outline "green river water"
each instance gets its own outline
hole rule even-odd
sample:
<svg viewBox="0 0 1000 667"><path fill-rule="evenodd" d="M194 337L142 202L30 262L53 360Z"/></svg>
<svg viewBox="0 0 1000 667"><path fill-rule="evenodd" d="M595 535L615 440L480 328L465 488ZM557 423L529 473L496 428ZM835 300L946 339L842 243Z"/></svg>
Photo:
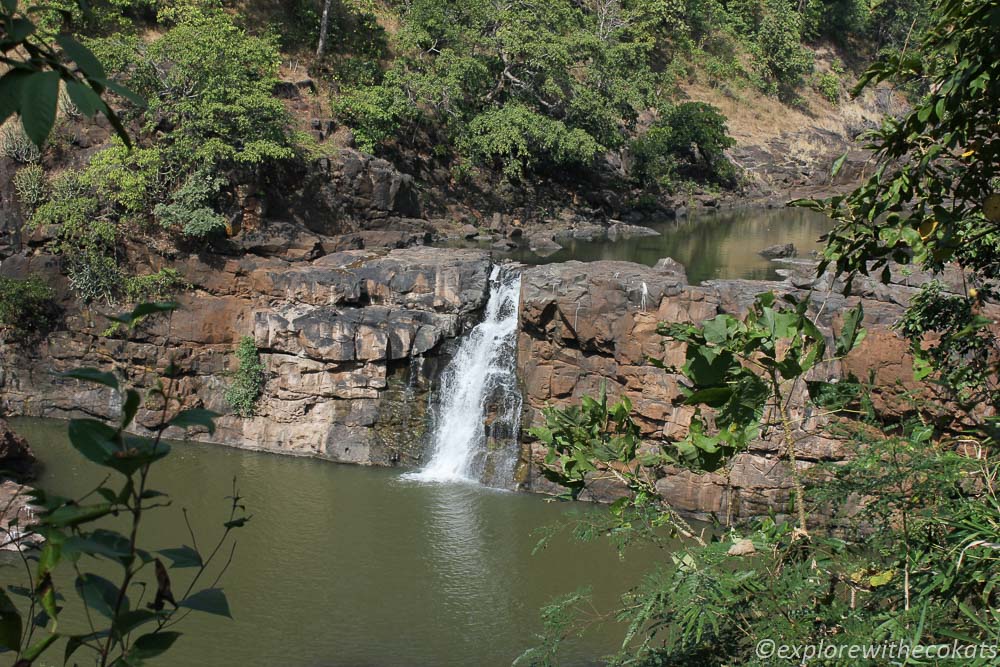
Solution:
<svg viewBox="0 0 1000 667"><path fill-rule="evenodd" d="M617 596L667 553L651 551L631 553L623 563L608 542L581 543L561 537L533 556L537 529L563 521L586 506L547 502L539 496L494 491L471 485L427 485L402 481L397 471L343 465L193 443L178 443L169 457L155 467L152 487L172 494L174 506L151 513L140 540L153 550L189 542L180 509L188 508L202 549L228 514L227 500L234 475L253 519L237 533L236 557L222 582L235 620L197 613L177 628L186 633L155 666L259 667L507 665L534 641L541 628L538 611L548 600L591 584L599 609L612 609ZM16 419L11 425L27 438L46 467L38 486L63 495L83 494L103 479L103 472L69 447L64 421ZM622 628L603 624L567 646L565 665L588 665L615 649ZM11 554L4 554L0 580L21 583ZM61 630L84 629L82 616L67 609ZM44 665L61 665L61 646ZM182 585L189 570L176 575Z"/></svg>
<svg viewBox="0 0 1000 667"><path fill-rule="evenodd" d="M631 261L653 266L660 258L671 257L686 267L689 281L694 284L707 280L733 278L768 280L779 279L775 269L781 266L759 255L761 250L776 244L794 243L801 257L820 248L820 237L831 229L831 221L821 214L804 209L777 208L773 209L744 209L697 215L678 220L643 224L657 231L661 235L624 239L615 242L572 240L562 241L564 249L540 258L525 247L512 250L509 257L529 264L554 263L572 260L588 261L605 260Z"/></svg>

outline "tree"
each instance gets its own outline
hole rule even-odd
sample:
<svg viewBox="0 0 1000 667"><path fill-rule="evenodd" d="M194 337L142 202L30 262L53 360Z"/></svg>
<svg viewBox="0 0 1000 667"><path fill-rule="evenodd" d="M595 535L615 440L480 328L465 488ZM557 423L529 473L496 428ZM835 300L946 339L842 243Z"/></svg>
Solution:
<svg viewBox="0 0 1000 667"><path fill-rule="evenodd" d="M792 203L824 212L838 222L828 241L820 269L832 268L848 275L877 273L886 282L891 279L892 264L911 265L936 273L951 263L960 269L968 286L964 294L947 293L938 282L927 282L923 296L911 303L903 330L913 341L912 351L920 360L935 365L965 404L970 407L982 399L1000 406L1000 389L994 381L1000 349L989 319L981 315L983 304L998 298L993 279L1000 274L1000 131L994 120L1000 100L1000 43L996 40L995 27L1000 21L1000 1L944 0L938 5L929 28L919 44L904 52L891 52L865 72L855 92L888 79L899 85L916 84L929 91L904 118L890 118L865 138L878 163L872 175L852 193L821 201L803 200Z"/></svg>
<svg viewBox="0 0 1000 667"><path fill-rule="evenodd" d="M317 57L322 57L326 49L326 45L329 25L330 10L331 8L332 0L324 0L323 9L320 24L320 30L316 54Z"/></svg>

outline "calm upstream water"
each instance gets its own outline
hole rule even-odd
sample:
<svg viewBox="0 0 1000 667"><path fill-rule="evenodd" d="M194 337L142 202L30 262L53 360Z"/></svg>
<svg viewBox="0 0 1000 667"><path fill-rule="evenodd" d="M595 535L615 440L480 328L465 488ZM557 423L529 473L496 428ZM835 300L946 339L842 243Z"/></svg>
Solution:
<svg viewBox="0 0 1000 667"><path fill-rule="evenodd" d="M591 585L599 609L613 609L618 593L638 582L643 572L668 555L662 551L630 552L624 563L606 541L582 544L565 537L534 556L538 528L569 519L572 511L604 511L598 508L547 502L538 496L494 491L468 484L420 484L402 480L398 471L350 466L183 442L153 472L152 487L172 494L173 506L155 512L142 527L141 542L154 549L189 543L180 509L189 509L202 549L228 514L227 500L234 475L253 519L238 532L236 557L223 582L235 620L203 615L191 616L178 629L186 633L158 666L273 667L509 665L540 633L539 608L554 597ZM27 438L46 467L38 486L63 495L84 494L103 479L103 472L69 447L64 421L16 419L12 425ZM614 650L622 629L605 624L567 645L564 665L588 665ZM62 622L62 630L83 629L80 613ZM19 570L3 566L0 579L19 582ZM175 591L185 583L188 571L181 570L173 585ZM45 664L62 665L61 648Z"/></svg>
<svg viewBox="0 0 1000 667"><path fill-rule="evenodd" d="M804 209L777 208L773 209L748 209L698 215L678 220L643 224L660 232L660 236L625 239L616 242L568 240L562 250L544 257L537 256L526 247L513 250L509 256L527 264L552 263L574 260L586 261L607 260L631 261L653 266L660 258L671 257L686 267L689 281L694 284L710 279L733 278L771 280L780 278L774 270L781 266L758 255L764 248L778 244L793 243L801 256L821 247L820 237L831 229L833 223L824 215Z"/></svg>

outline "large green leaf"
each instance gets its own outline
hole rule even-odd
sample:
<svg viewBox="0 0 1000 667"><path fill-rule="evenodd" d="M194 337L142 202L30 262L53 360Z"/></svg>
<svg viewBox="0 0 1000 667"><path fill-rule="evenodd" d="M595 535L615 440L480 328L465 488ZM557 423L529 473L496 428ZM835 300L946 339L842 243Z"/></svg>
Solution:
<svg viewBox="0 0 1000 667"><path fill-rule="evenodd" d="M101 556L120 563L125 564L130 556L130 543L127 537L118 532L105 529L98 529L91 532L72 536L65 541L63 548L67 554L84 554L94 556Z"/></svg>
<svg viewBox="0 0 1000 667"><path fill-rule="evenodd" d="M119 593L118 587L110 581L94 573L83 573L74 581L77 592L84 601L88 608L111 620L114 616ZM123 600L122 605L124 609L130 608L127 596Z"/></svg>
<svg viewBox="0 0 1000 667"><path fill-rule="evenodd" d="M95 57L91 51L81 44L68 33L64 33L57 36L56 40L68 58L76 63L80 70L90 79L102 79L106 76L104 69L99 60Z"/></svg>
<svg viewBox="0 0 1000 667"><path fill-rule="evenodd" d="M118 431L99 421L91 419L75 419L70 422L68 429L69 438L72 446L89 460L100 465L112 467L116 452L120 451Z"/></svg>
<svg viewBox="0 0 1000 667"><path fill-rule="evenodd" d="M201 556L198 551L186 545L180 547L164 549L157 552L171 560L171 567L177 568L200 567L203 563Z"/></svg>
<svg viewBox="0 0 1000 667"><path fill-rule="evenodd" d="M865 337L866 331L860 326L864 316L863 306L860 302L857 307L849 310L844 317L844 322L840 333L836 339L836 355L843 356L856 348Z"/></svg>
<svg viewBox="0 0 1000 667"><path fill-rule="evenodd" d="M127 657L128 664L139 664L144 660L158 656L168 650L182 634L178 632L165 631L150 633L139 637L134 643Z"/></svg>
<svg viewBox="0 0 1000 667"><path fill-rule="evenodd" d="M21 119L24 130L28 137L37 146L43 146L55 122L59 92L60 74L54 71L34 72L24 81L21 87L21 110L30 109L30 113L21 113Z"/></svg>

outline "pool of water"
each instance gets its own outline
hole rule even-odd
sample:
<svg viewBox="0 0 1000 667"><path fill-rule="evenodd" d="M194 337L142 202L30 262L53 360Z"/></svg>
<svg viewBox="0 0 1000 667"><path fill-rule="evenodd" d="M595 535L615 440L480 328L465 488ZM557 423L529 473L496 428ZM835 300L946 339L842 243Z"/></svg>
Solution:
<svg viewBox="0 0 1000 667"><path fill-rule="evenodd" d="M554 597L591 585L598 609L611 610L618 596L667 553L658 550L632 551L623 562L607 542L580 543L567 538L553 540L546 549L532 556L539 528L569 519L572 511L605 511L549 502L537 496L494 491L467 484L421 484L403 481L398 471L350 466L184 442L153 470L152 487L172 494L173 505L152 513L140 532L140 543L154 549L189 543L181 509L187 507L202 547L224 519L234 476L253 519L237 533L236 557L222 582L235 620L205 615L192 615L177 628L185 634L157 666L274 667L509 665L540 633L539 608ZM67 496L85 493L103 479L103 470L85 460L68 444L65 421L16 419L11 425L26 437L46 467L38 486ZM615 649L623 629L606 623L568 643L564 665L589 665ZM82 615L68 608L60 630L84 630ZM19 572L5 556L0 581L20 583ZM62 665L60 646L43 664ZM187 570L177 573L173 590L183 589Z"/></svg>
<svg viewBox="0 0 1000 667"><path fill-rule="evenodd" d="M832 221L824 215L809 210L792 208L746 209L693 216L674 221L643 224L658 231L661 235L612 241L605 240L591 241L571 240L561 242L566 246L561 250L543 257L533 253L525 246L510 252L510 258L529 264L557 263L572 260L588 261L607 260L631 261L653 266L660 258L671 257L686 267L689 281L694 284L710 279L779 279L775 269L781 267L759 255L760 250L776 244L793 243L801 256L821 247L820 237L832 228Z"/></svg>

